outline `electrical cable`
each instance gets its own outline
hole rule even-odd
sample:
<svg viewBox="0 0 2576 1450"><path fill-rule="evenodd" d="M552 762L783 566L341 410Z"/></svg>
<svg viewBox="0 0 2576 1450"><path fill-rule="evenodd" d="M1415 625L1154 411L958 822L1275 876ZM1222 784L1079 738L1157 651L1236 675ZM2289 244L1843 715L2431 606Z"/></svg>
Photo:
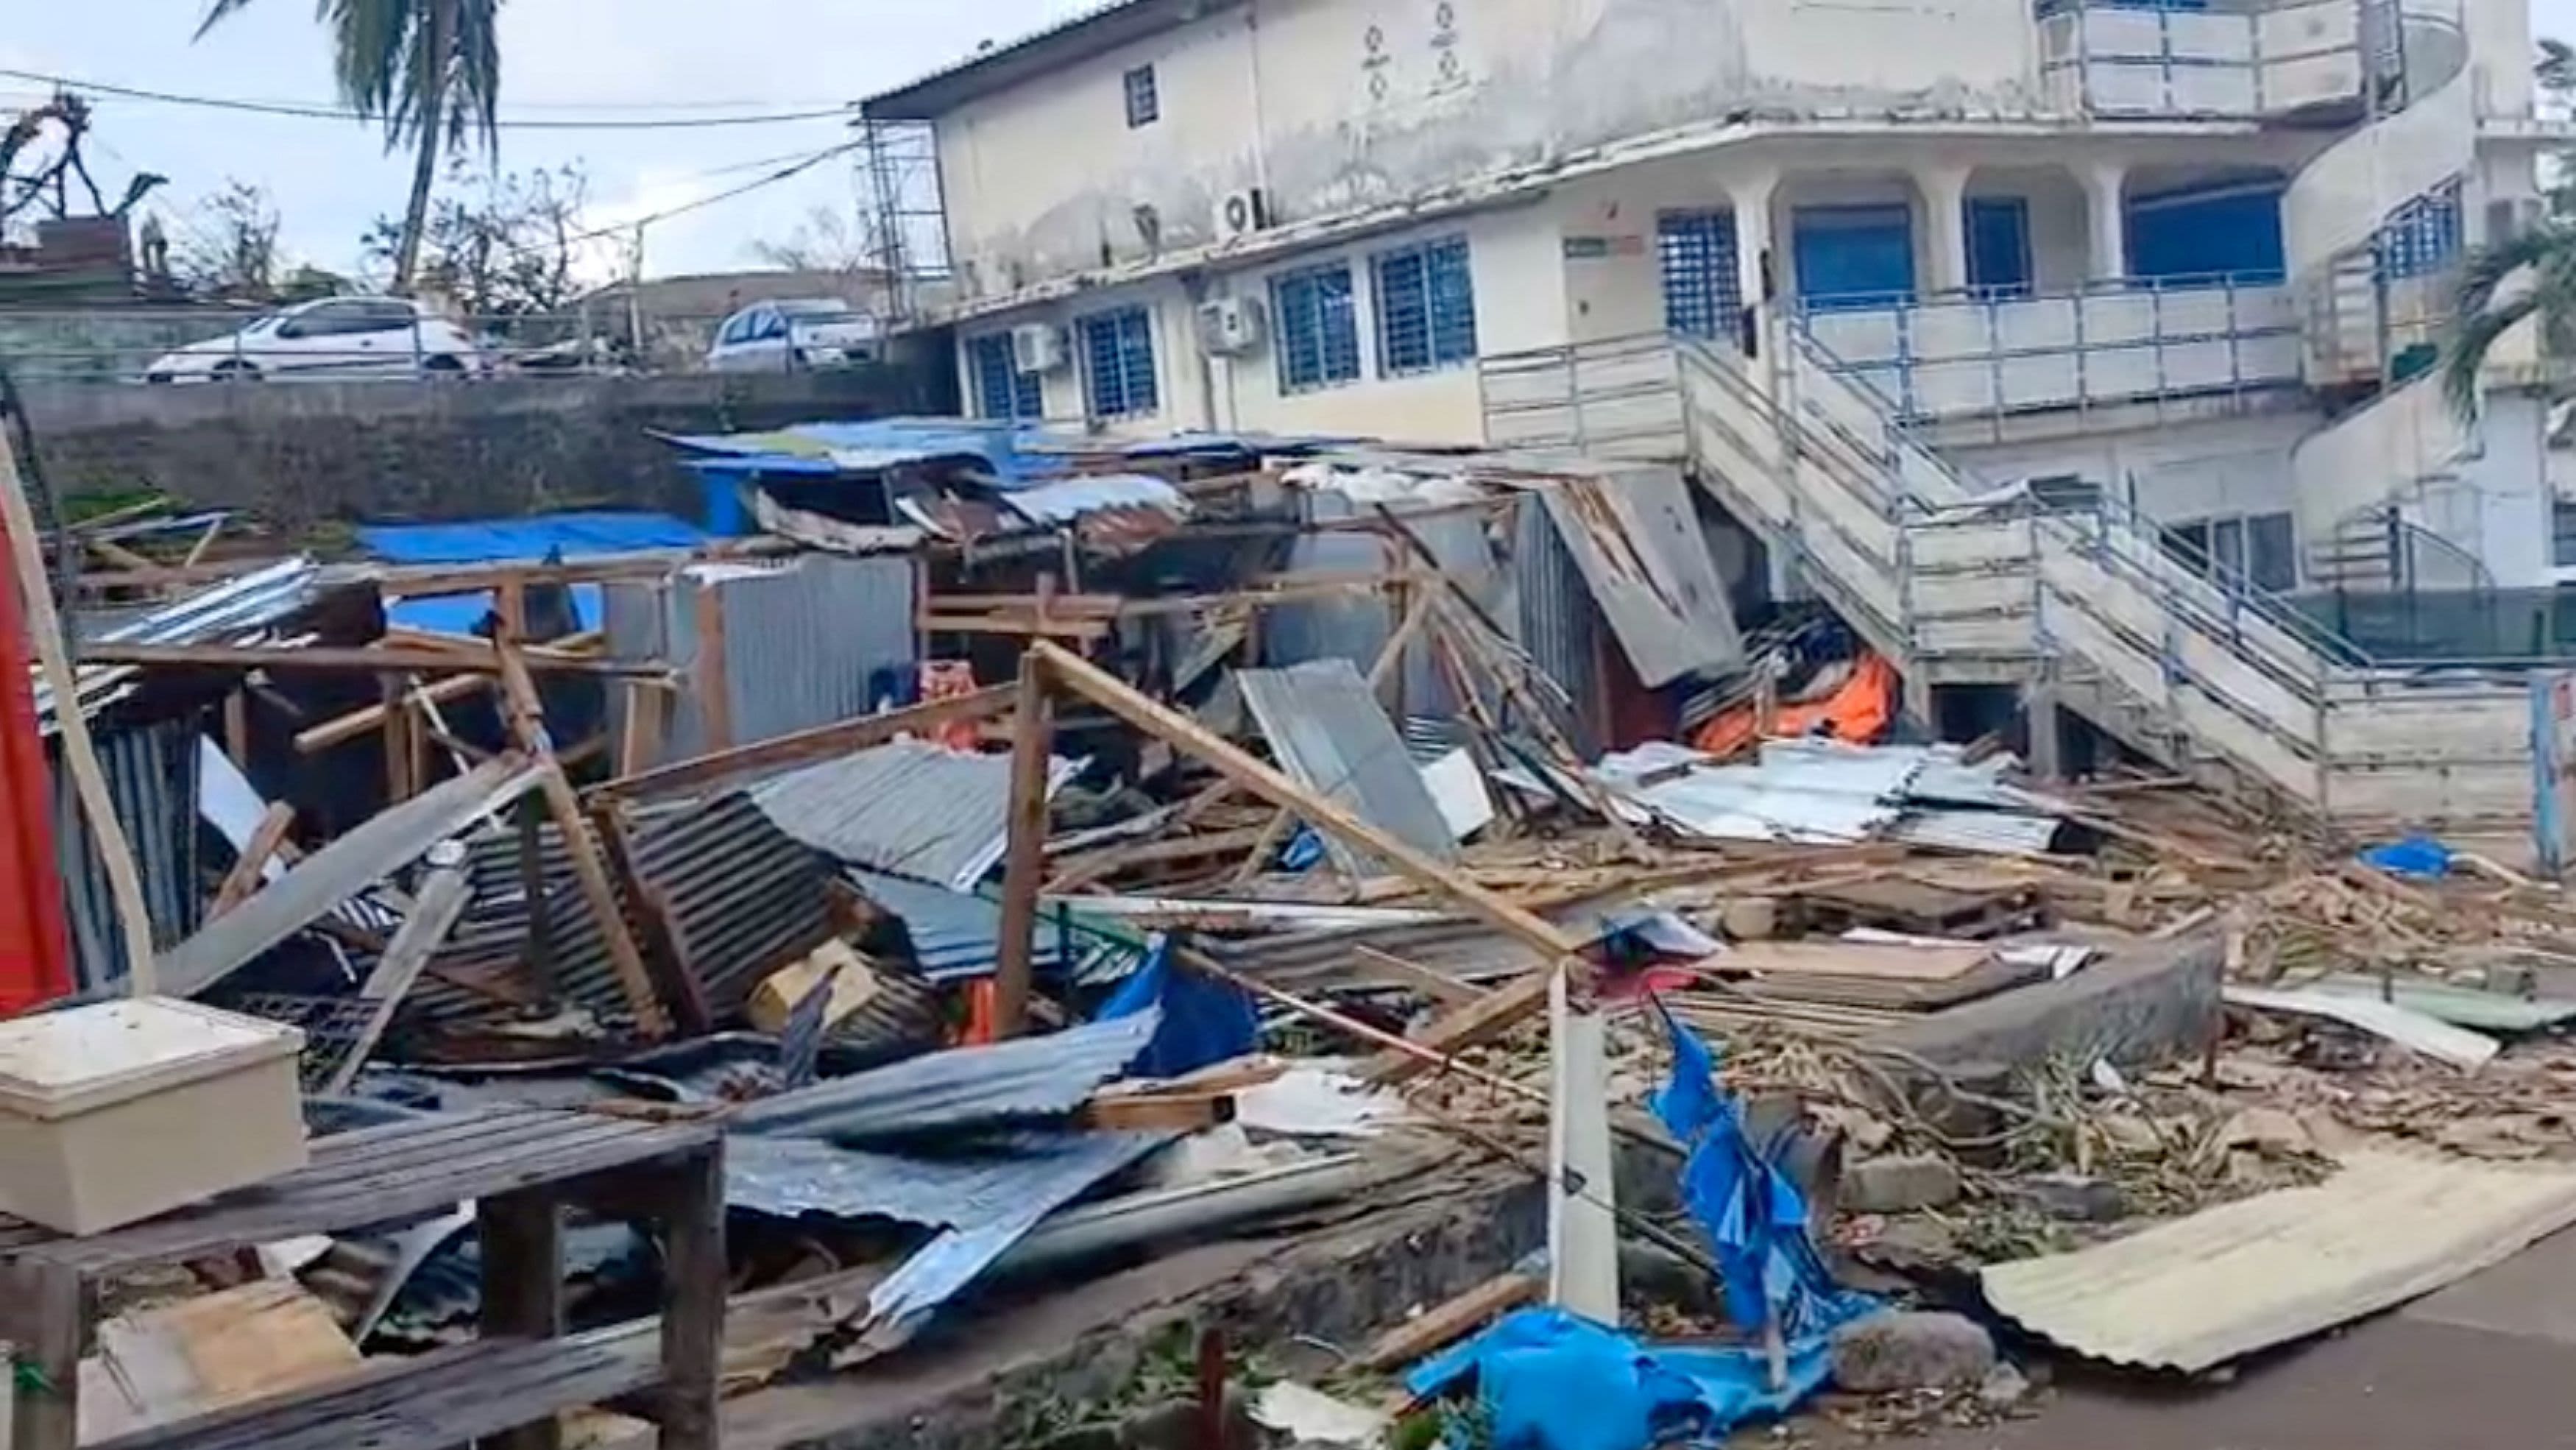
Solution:
<svg viewBox="0 0 2576 1450"><path fill-rule="evenodd" d="M0 67L0 78L37 82L84 94L105 95L140 101L271 116L341 122L379 120L344 107L199 96ZM658 131L737 128L832 119L847 121L852 114L848 105L765 114L591 120L503 117L493 123L497 130Z"/></svg>

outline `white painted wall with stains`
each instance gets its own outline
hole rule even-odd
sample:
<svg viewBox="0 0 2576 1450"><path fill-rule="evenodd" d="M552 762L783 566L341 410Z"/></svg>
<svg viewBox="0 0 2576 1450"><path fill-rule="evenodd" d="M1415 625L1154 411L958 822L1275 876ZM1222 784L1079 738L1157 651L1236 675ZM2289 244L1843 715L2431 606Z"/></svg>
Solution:
<svg viewBox="0 0 2576 1450"><path fill-rule="evenodd" d="M1218 203L1236 188L1262 187L1282 224L1407 199L1433 188L1571 160L1594 148L1725 117L2028 117L2052 114L2039 86L2036 27L2024 0L1257 0L1248 0L1181 28L968 103L939 119L937 133L951 244L967 297L1009 294L1042 280L1211 242ZM1128 125L1124 75L1152 65L1161 114L1149 125Z"/></svg>

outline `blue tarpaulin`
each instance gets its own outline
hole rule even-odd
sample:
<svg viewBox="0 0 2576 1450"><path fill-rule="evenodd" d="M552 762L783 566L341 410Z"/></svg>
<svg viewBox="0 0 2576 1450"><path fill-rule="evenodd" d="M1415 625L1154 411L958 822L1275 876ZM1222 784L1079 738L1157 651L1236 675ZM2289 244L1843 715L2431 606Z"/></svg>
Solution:
<svg viewBox="0 0 2576 1450"><path fill-rule="evenodd" d="M1259 1026L1254 1004L1240 988L1197 972L1176 969L1171 962L1168 940L1157 936L1142 966L1122 984L1099 1014L1099 1021L1111 1021L1161 1008L1162 1022L1132 1071L1147 1078L1173 1078L1250 1053L1257 1046Z"/></svg>
<svg viewBox="0 0 2576 1450"><path fill-rule="evenodd" d="M1829 1351L1822 1336L1794 1343L1786 1356L1782 1386L1772 1387L1767 1358L1758 1347L1653 1346L1560 1309L1525 1307L1470 1340L1415 1368L1406 1378L1407 1389L1422 1398L1463 1389L1471 1379L1492 1422L1492 1444L1500 1450L1642 1450L1684 1435L1716 1440L1754 1416L1779 1414L1822 1387L1829 1374Z"/></svg>
<svg viewBox="0 0 2576 1450"><path fill-rule="evenodd" d="M1774 1384L1768 1353L1757 1344L1735 1347L1652 1345L1556 1308L1524 1309L1411 1372L1406 1385L1418 1397L1458 1391L1473 1383L1500 1450L1642 1450L1680 1435L1719 1439L1750 1417L1779 1414L1822 1387L1830 1372L1829 1336L1836 1327L1879 1307L1876 1299L1835 1285L1809 1239L1807 1207L1793 1184L1746 1139L1738 1106L1716 1083L1714 1054L1698 1037L1665 1014L1675 1051L1674 1072L1652 1102L1658 1117L1688 1151L1682 1175L1682 1198L1717 1250L1727 1314L1751 1333L1776 1322L1784 1340L1781 1380Z"/></svg>
<svg viewBox="0 0 2576 1450"><path fill-rule="evenodd" d="M686 521L661 513L593 511L450 523L366 525L356 531L360 544L376 557L401 565L444 565L541 561L555 554L567 559L644 550L697 548L711 537ZM472 634L493 606L488 593L402 600L389 607L388 620L397 626L457 634ZM598 586L579 584L571 589L574 612L582 628L597 628L602 613Z"/></svg>
<svg viewBox="0 0 2576 1450"><path fill-rule="evenodd" d="M2358 854L2363 864L2392 875L2420 879L2437 879L2449 875L2453 858L2451 850L2440 842L2417 834L2392 843L2369 847Z"/></svg>

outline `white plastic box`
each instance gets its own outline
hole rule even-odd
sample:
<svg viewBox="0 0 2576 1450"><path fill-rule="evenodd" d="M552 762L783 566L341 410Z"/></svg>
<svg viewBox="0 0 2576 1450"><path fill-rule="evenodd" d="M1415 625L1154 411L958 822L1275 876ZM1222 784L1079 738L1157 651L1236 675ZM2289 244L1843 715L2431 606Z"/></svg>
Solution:
<svg viewBox="0 0 2576 1450"><path fill-rule="evenodd" d="M101 1233L300 1168L308 1161L296 1068L303 1034L291 1028L169 998L107 1003L0 1022L0 1211L70 1235Z"/></svg>

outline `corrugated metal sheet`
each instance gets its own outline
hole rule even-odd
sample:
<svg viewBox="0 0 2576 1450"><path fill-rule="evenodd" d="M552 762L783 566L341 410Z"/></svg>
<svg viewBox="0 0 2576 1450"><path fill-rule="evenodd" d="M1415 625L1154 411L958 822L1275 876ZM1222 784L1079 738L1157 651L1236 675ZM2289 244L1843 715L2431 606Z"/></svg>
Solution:
<svg viewBox="0 0 2576 1450"><path fill-rule="evenodd" d="M734 794L649 816L631 833L636 871L667 903L694 976L717 1016L735 1013L765 976L822 940L829 928L824 889L827 871L811 851L775 827L745 796ZM559 844L548 857L557 988L609 1024L626 1022L629 1010L597 921L561 863ZM527 910L514 891L509 898L479 900L437 961L444 968L507 966L523 960ZM406 1022L454 1029L510 1016L510 1007L432 976L424 978L405 1002ZM478 880L516 875L515 837L506 831L475 842Z"/></svg>
<svg viewBox="0 0 2576 1450"><path fill-rule="evenodd" d="M1886 834L1888 839L1911 845L1964 852L2031 855L2046 852L2054 842L2062 823L2055 817L1996 810L1909 810Z"/></svg>
<svg viewBox="0 0 2576 1450"><path fill-rule="evenodd" d="M1653 688L1687 675L1736 665L1744 652L1724 582L1711 556L1689 493L1678 469L1665 465L1639 464L1563 476L1540 489L1549 515L1642 683Z"/></svg>
<svg viewBox="0 0 2576 1450"><path fill-rule="evenodd" d="M1067 1175L1078 1179L1076 1193L1118 1171L1170 1139L1168 1134L1132 1133L1081 1134L1021 1131L983 1140L948 1153L895 1153L840 1146L816 1139L737 1133L727 1140L727 1206L782 1217L818 1214L847 1219L874 1217L938 1228L967 1228L1003 1219Z"/></svg>
<svg viewBox="0 0 2576 1450"><path fill-rule="evenodd" d="M157 953L198 930L203 906L197 833L198 721L180 719L94 735L94 742L115 814L133 851ZM124 977L125 938L108 881L70 776L60 766L57 747L53 769L53 831L80 991L101 990Z"/></svg>
<svg viewBox="0 0 2576 1450"><path fill-rule="evenodd" d="M713 590L721 619L729 744L742 745L866 714L883 700L909 696L918 661L913 623L918 562L907 555L840 556L808 553L784 564L701 566L662 581L610 583L604 589L603 620L610 656L623 660L669 660L693 686L701 657L699 594ZM673 697L655 764L686 758L715 749L699 690L686 687ZM612 695L611 729L620 729L633 692Z"/></svg>
<svg viewBox="0 0 2576 1450"><path fill-rule="evenodd" d="M2346 1155L2340 1172L2320 1185L2266 1193L2073 1253L1989 1266L1981 1276L1991 1306L2030 1330L2091 1358L2192 1373L2395 1306L2503 1261L2536 1240L2576 1223L2576 1166L2480 1162L2434 1155L2372 1150Z"/></svg>
<svg viewBox="0 0 2576 1450"><path fill-rule="evenodd" d="M848 863L944 885L970 891L1000 859L1007 846L1010 763L1006 755L959 752L924 741L900 740L775 776L752 787L752 800L784 831L813 848ZM1079 767L1058 759L1052 763L1050 790L1061 787Z"/></svg>
<svg viewBox="0 0 2576 1450"><path fill-rule="evenodd" d="M1240 671L1235 679L1284 770L1321 795L1340 804L1425 854L1445 860L1456 857L1456 842L1395 727L1350 660L1316 660L1282 670ZM1358 877L1376 869L1361 853L1327 834L1327 845L1343 868Z"/></svg>
<svg viewBox="0 0 2576 1450"><path fill-rule="evenodd" d="M2000 783L1996 768L1963 765L1949 746L1851 746L1821 739L1766 742L1756 766L1709 766L1705 755L1668 742L1654 742L1602 759L1595 772L1614 789L1681 831L1713 839L1838 843L1883 838L1959 850L2025 854L2046 850L2060 825L2045 799ZM1997 810L1957 809L1953 802L1992 802ZM1924 787L1928 778L1938 786L1938 798Z"/></svg>
<svg viewBox="0 0 2576 1450"><path fill-rule="evenodd" d="M924 977L936 984L991 975L997 964L1001 916L999 903L986 897L862 868L849 868L849 878L876 903L903 919ZM1132 959L1135 954L1122 948L1098 947L1066 925L1057 911L1042 916L1034 936L1034 969L1042 975L1058 971L1067 960L1082 960L1101 952Z"/></svg>
<svg viewBox="0 0 2576 1450"><path fill-rule="evenodd" d="M74 620L75 632L86 638L123 643L180 644L247 641L257 638L265 628L310 605L318 590L321 570L310 558L298 556L221 583L93 634ZM76 670L75 687L89 716L130 691L133 666L87 666ZM54 731L52 691L31 668L31 680L41 733L50 736Z"/></svg>
<svg viewBox="0 0 2576 1450"><path fill-rule="evenodd" d="M1521 648L1541 673L1558 684L1567 702L1577 750L1589 752L1613 737L1606 690L1602 677L1602 652L1606 627L1579 567L1543 506L1533 499L1522 499L1513 524L1513 552L1507 572L1511 602L1503 617L1515 623Z"/></svg>
<svg viewBox="0 0 2576 1450"><path fill-rule="evenodd" d="M1033 523L1042 525L1070 522L1100 511L1130 508L1146 508L1184 519L1190 512L1187 498L1167 480L1141 473L1080 476L1011 490L1003 498L1008 507Z"/></svg>
<svg viewBox="0 0 2576 1450"><path fill-rule="evenodd" d="M865 1142L977 1125L995 1125L1063 1117L1085 1102L1096 1088L1119 1075L1144 1050L1160 1023L1159 1011L1079 1026L1054 1034L933 1054L863 1074L838 1079L747 1106L734 1118L734 1132L825 1138L837 1142Z"/></svg>

